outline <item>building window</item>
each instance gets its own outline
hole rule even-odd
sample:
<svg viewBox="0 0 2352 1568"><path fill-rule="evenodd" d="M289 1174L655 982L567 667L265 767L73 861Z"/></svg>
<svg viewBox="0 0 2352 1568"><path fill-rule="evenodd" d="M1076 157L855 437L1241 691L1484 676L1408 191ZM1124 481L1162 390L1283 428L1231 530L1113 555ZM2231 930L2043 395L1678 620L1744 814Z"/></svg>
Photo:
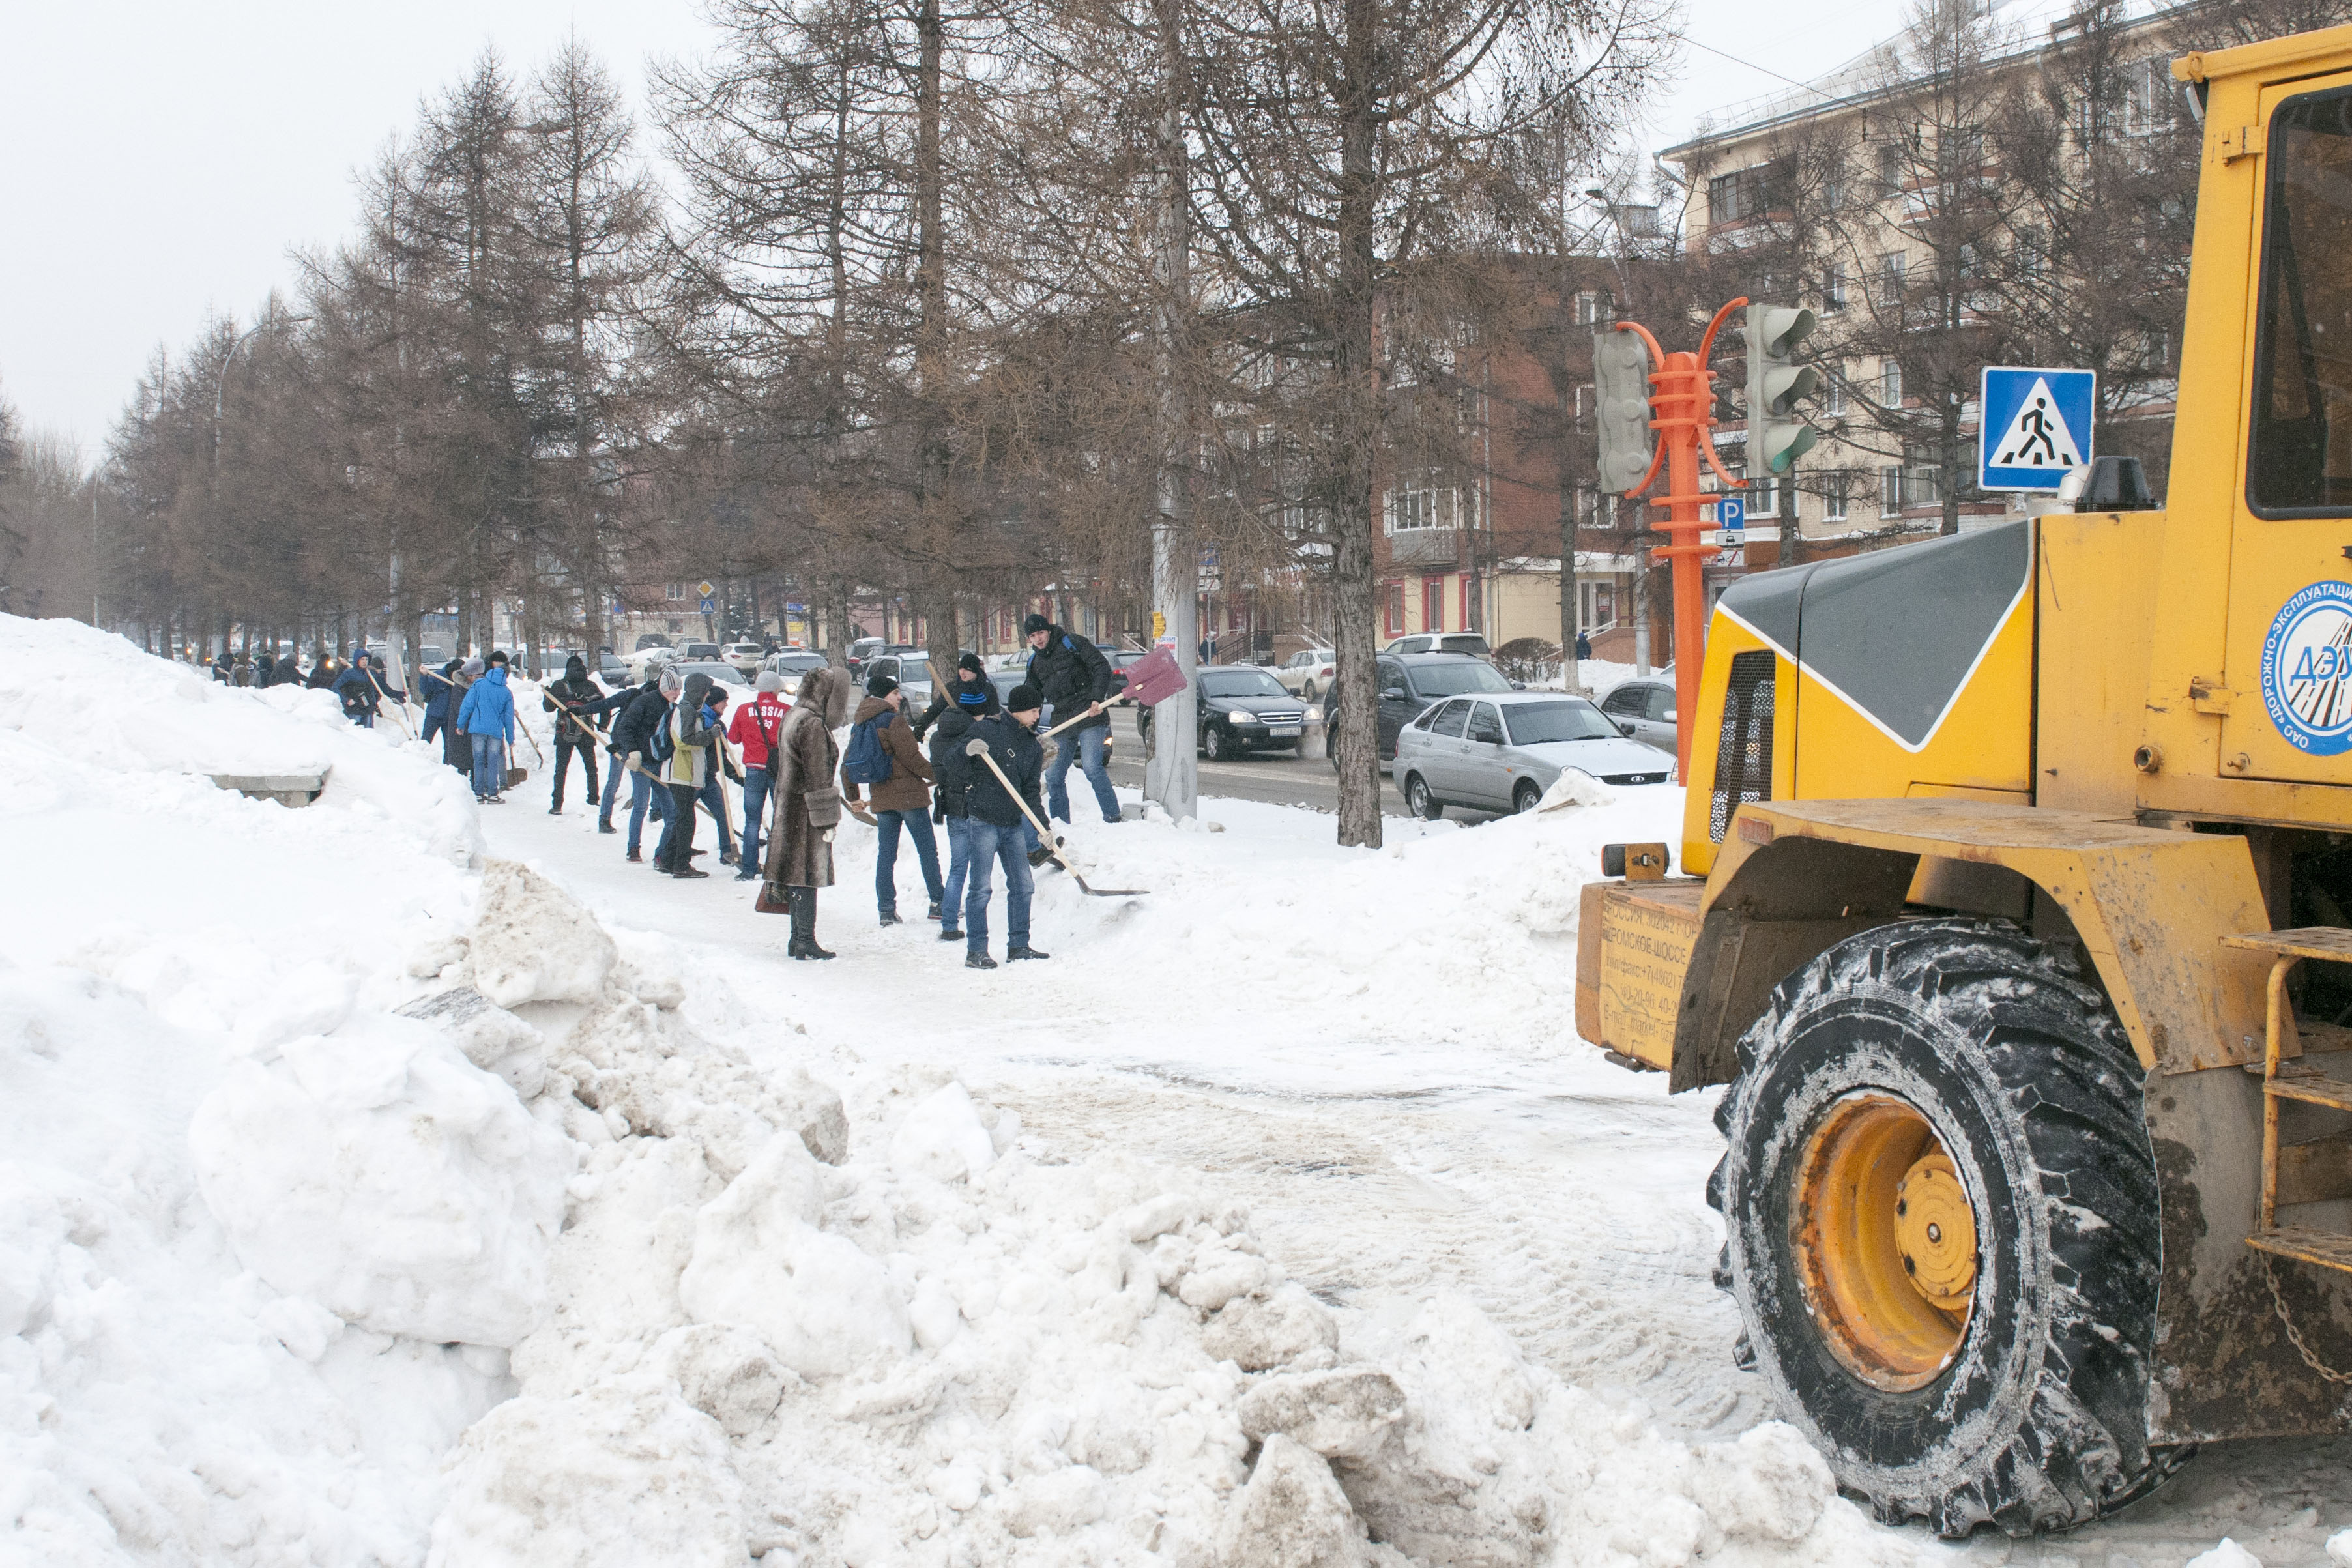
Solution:
<svg viewBox="0 0 2352 1568"><path fill-rule="evenodd" d="M1823 274L1822 296L1824 314L1843 310L1848 302L1848 277L1843 264L1833 262L1828 265Z"/></svg>
<svg viewBox="0 0 2352 1568"><path fill-rule="evenodd" d="M1574 417L1578 429L1589 428L1595 406L1595 386L1591 384L1580 384L1574 387L1573 397Z"/></svg>
<svg viewBox="0 0 2352 1568"><path fill-rule="evenodd" d="M1474 579L1472 574L1465 572L1460 578L1459 626L1465 631L1477 630L1480 617L1475 613L1478 607L1474 591Z"/></svg>
<svg viewBox="0 0 2352 1568"><path fill-rule="evenodd" d="M667 584L666 595L669 601L683 601L687 596L684 584L677 583Z"/></svg>
<svg viewBox="0 0 2352 1568"><path fill-rule="evenodd" d="M1439 632L1444 629L1445 588L1444 578L1432 577L1423 581L1423 632Z"/></svg>
<svg viewBox="0 0 2352 1568"><path fill-rule="evenodd" d="M1843 470L1832 470L1823 477L1823 519L1829 521L1845 521L1848 517L1848 474Z"/></svg>
<svg viewBox="0 0 2352 1568"><path fill-rule="evenodd" d="M2122 133L2127 136L2147 136L2162 131L2170 123L2173 87L2168 57L2152 57L2123 68L2124 99L2122 109Z"/></svg>
<svg viewBox="0 0 2352 1568"><path fill-rule="evenodd" d="M1387 585L1387 634L1391 637L1400 637L1405 634L1405 601L1403 585L1400 583L1392 583Z"/></svg>
<svg viewBox="0 0 2352 1568"><path fill-rule="evenodd" d="M1900 516L1903 506L1903 470L1899 466L1889 465L1879 468L1881 495L1880 514L1883 519Z"/></svg>
<svg viewBox="0 0 2352 1568"><path fill-rule="evenodd" d="M1906 452L1905 504L1911 507L1937 506L1942 503L1941 465L1934 459L1932 449L1923 447L1912 447Z"/></svg>
<svg viewBox="0 0 2352 1568"><path fill-rule="evenodd" d="M1391 534L1420 530L1481 526L1478 515L1479 497L1475 489L1465 490L1446 483L1441 471L1431 468L1406 479L1388 489L1384 506L1386 529Z"/></svg>
<svg viewBox="0 0 2352 1568"><path fill-rule="evenodd" d="M1615 584L1612 580L1582 581L1578 584L1578 623L1580 629L1591 636L1612 630L1616 624L1615 605Z"/></svg>
<svg viewBox="0 0 2352 1568"><path fill-rule="evenodd" d="M1879 145L1876 154L1878 182L1883 196L1893 197L1902 193L1905 184L1904 153L1900 145L1889 142Z"/></svg>
<svg viewBox="0 0 2352 1568"><path fill-rule="evenodd" d="M1576 293L1573 301L1575 324L1589 326L1600 324L1614 319L1613 300L1610 292L1603 290L1583 290Z"/></svg>
<svg viewBox="0 0 2352 1568"><path fill-rule="evenodd" d="M1881 367L1881 392L1880 400L1883 406L1890 410L1901 408L1904 401L1903 375L1899 361L1890 358L1884 361Z"/></svg>
<svg viewBox="0 0 2352 1568"><path fill-rule="evenodd" d="M1778 517L1780 510L1780 482L1769 474L1748 479L1746 487L1748 516L1757 518Z"/></svg>
<svg viewBox="0 0 2352 1568"><path fill-rule="evenodd" d="M1903 252L1884 253L1879 258L1879 296L1881 304L1888 306L1899 306L1904 300L1907 261Z"/></svg>
<svg viewBox="0 0 2352 1568"><path fill-rule="evenodd" d="M1845 376L1840 367L1825 367L1822 409L1824 416L1842 416L1847 413L1847 392Z"/></svg>
<svg viewBox="0 0 2352 1568"><path fill-rule="evenodd" d="M1766 208L1766 166L1759 165L1711 178L1708 188L1710 225L1722 225L1760 216Z"/></svg>

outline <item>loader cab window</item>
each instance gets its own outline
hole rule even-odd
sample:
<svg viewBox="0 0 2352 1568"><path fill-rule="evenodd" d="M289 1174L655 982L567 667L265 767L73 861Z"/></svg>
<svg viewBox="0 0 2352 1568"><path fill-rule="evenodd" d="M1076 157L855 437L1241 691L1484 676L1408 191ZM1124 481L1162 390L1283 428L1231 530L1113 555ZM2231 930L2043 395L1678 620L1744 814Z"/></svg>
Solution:
<svg viewBox="0 0 2352 1568"><path fill-rule="evenodd" d="M2250 461L2249 503L2258 515L2276 517L2352 515L2352 92L2337 91L2288 101L2273 118L2266 144L2268 184Z"/></svg>

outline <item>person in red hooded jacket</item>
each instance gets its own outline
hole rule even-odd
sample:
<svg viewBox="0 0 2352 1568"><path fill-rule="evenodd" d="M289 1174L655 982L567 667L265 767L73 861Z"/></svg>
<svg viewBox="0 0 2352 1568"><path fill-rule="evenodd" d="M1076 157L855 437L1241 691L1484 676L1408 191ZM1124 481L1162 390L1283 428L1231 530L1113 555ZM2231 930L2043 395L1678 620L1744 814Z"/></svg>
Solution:
<svg viewBox="0 0 2352 1568"><path fill-rule="evenodd" d="M742 784L743 826L738 880L754 880L761 875L763 819L775 773L771 764L774 745L793 706L781 695L782 679L776 671L766 670L757 677L754 699L738 707L730 721L727 740L741 753L745 773Z"/></svg>

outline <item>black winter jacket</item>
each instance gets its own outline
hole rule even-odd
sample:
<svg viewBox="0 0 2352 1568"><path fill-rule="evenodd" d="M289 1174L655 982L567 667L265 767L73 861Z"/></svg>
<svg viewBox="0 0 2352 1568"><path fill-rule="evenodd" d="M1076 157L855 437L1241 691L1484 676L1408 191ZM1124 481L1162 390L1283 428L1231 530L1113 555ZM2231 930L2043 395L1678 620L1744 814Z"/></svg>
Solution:
<svg viewBox="0 0 2352 1568"><path fill-rule="evenodd" d="M929 731L952 710L971 719L994 715L1001 711L1001 704L992 682L983 679L976 683L961 682L936 696L919 717L914 721L912 727L918 741L924 739ZM961 704L954 700L957 692L976 685L983 700L977 705Z"/></svg>
<svg viewBox="0 0 2352 1568"><path fill-rule="evenodd" d="M931 731L929 753L933 766L937 798L942 816L965 816L965 793L971 782L970 775L976 763L963 752L964 742L970 738L975 721L970 713L956 708L940 715Z"/></svg>
<svg viewBox="0 0 2352 1568"><path fill-rule="evenodd" d="M592 714L601 710L597 706L606 694L588 678L576 680L567 678L551 682L542 690L542 707L550 712L564 711ZM595 733L568 717L558 721L557 740L562 743L594 742Z"/></svg>
<svg viewBox="0 0 2352 1568"><path fill-rule="evenodd" d="M1108 701L1117 688L1112 669L1094 644L1055 626L1050 626L1046 647L1034 653L1028 667L1028 683L1037 688L1052 711L1055 723L1066 722L1092 702ZM1107 712L1062 732L1067 733L1096 726L1108 726Z"/></svg>
<svg viewBox="0 0 2352 1568"><path fill-rule="evenodd" d="M634 689L611 728L612 750L622 755L645 751L655 729L667 715L669 704L659 691L656 678Z"/></svg>
<svg viewBox="0 0 2352 1568"><path fill-rule="evenodd" d="M1043 746L1031 730L1008 715L976 721L964 741L983 740L995 762L1039 821L1045 817L1039 789L1044 760ZM1007 794L994 773L982 760L967 756L961 759L966 772L965 809L971 819L1002 826L1014 826L1024 820L1019 805Z"/></svg>

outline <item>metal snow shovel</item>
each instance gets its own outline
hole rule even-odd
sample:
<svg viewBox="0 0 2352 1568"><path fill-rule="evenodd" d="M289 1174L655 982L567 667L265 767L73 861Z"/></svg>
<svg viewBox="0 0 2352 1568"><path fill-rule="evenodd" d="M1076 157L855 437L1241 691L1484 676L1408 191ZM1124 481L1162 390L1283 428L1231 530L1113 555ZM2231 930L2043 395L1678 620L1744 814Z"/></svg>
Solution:
<svg viewBox="0 0 2352 1568"><path fill-rule="evenodd" d="M1148 895L1149 889L1097 889L1089 887L1048 826L1037 818L993 758L984 740L975 738L966 742L966 754L982 761L1040 836L1041 843L1051 856L1067 871L1085 895L1097 897L1131 897Z"/></svg>

